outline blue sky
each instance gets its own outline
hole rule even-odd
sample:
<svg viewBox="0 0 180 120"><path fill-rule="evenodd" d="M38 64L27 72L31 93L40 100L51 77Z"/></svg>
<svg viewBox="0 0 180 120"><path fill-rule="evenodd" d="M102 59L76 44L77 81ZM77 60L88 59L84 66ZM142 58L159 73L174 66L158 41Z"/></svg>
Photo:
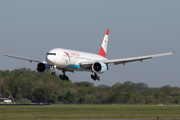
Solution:
<svg viewBox="0 0 180 120"><path fill-rule="evenodd" d="M11 70L25 67L34 70L36 69L36 63L30 63L26 61L18 60L9 58L2 56L6 53L37 59L41 59L44 60L46 54L50 49L58 47L96 53L98 53L105 33L107 28L110 29L107 56L108 59L131 57L176 51L177 53L171 56L160 57L140 62L129 63L125 65L120 65L114 66L113 64L109 65L110 70L100 75L101 79L102 80L94 82L90 77L91 73L87 72L83 72L67 73L67 74L73 82L78 81L87 81L92 82L96 85L101 85L103 84L111 86L118 82L122 83L126 81L131 81L135 83L140 82L146 83L151 87L160 87L166 85L176 86L180 87L180 62L179 64L180 56L179 57L180 49L180 13L180 0L151 0L147 1L141 0L79 0L74 1L72 0L32 0L28 1L20 0L0 0L0 16L1 20L0 25L0 70ZM60 74L62 71L56 71Z"/></svg>

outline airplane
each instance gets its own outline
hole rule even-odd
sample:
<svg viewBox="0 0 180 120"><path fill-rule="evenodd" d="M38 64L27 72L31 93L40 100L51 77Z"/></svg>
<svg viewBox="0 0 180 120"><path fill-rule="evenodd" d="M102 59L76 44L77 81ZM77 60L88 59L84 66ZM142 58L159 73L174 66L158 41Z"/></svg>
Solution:
<svg viewBox="0 0 180 120"><path fill-rule="evenodd" d="M46 55L46 61L39 60L22 57L16 56L14 55L4 54L4 56L10 57L18 59L25 60L32 62L36 62L38 63L36 67L37 72L42 73L47 73L51 68L52 74L52 75L56 75L56 73L55 69L61 70L63 74L60 74L59 77L61 79L64 81L65 80L69 81L69 77L64 73L66 72L83 71L87 71L92 72L91 78L95 81L98 80L99 82L100 78L97 74L101 74L105 72L105 71L109 69L108 65L112 63L115 65L123 64L124 65L127 63L136 61L140 61L142 62L144 60L162 56L171 55L175 53L176 52L169 52L167 53L150 55L137 57L124 58L116 59L107 59L106 57L108 41L109 33L109 29L107 29L100 49L99 54L96 54L79 51L72 50L60 48L55 48L50 50Z"/></svg>

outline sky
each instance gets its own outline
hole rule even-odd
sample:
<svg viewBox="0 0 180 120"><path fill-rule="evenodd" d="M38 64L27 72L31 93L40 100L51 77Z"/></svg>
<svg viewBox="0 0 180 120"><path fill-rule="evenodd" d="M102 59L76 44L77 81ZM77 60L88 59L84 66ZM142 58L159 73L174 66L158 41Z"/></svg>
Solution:
<svg viewBox="0 0 180 120"><path fill-rule="evenodd" d="M107 52L107 59L135 57L169 52L177 52L176 54L168 56L159 57L141 62L136 62L128 63L125 65L119 65L109 64L109 70L104 73L99 75L102 79L99 81L94 81L90 78L91 72L82 72L66 73L73 82L77 82L86 81L94 83L95 86L102 85L106 85L111 86L118 82L123 83L126 81L131 81L135 83L142 82L146 83L150 87L160 87L167 85L180 87L180 13L179 15L180 7L180 0L98 0L31 0L27 1L23 0L0 0L0 66L0 70L11 70L25 67L34 70L36 70L37 63L31 63L26 61L5 57L4 53L36 59L45 60L46 53L50 50L57 47L82 51L93 53L99 53L100 48L106 29L109 29L109 38ZM59 75L61 71L56 70Z"/></svg>

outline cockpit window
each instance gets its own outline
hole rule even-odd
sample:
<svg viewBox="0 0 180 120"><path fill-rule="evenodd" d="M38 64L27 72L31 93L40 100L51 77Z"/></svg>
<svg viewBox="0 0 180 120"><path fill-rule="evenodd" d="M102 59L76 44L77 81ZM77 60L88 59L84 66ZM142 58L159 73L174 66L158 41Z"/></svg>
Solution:
<svg viewBox="0 0 180 120"><path fill-rule="evenodd" d="M47 55L56 55L56 53L47 53Z"/></svg>

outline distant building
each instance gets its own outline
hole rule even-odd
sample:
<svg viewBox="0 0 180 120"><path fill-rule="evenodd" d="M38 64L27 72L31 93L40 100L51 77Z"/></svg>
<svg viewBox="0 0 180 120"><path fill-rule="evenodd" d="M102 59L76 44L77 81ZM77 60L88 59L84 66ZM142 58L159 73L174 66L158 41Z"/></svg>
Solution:
<svg viewBox="0 0 180 120"><path fill-rule="evenodd" d="M9 103L13 102L11 100L11 99L4 98L0 98L0 102Z"/></svg>
<svg viewBox="0 0 180 120"><path fill-rule="evenodd" d="M0 102L8 103L12 102L16 102L15 101L12 95L1 95L0 93Z"/></svg>

